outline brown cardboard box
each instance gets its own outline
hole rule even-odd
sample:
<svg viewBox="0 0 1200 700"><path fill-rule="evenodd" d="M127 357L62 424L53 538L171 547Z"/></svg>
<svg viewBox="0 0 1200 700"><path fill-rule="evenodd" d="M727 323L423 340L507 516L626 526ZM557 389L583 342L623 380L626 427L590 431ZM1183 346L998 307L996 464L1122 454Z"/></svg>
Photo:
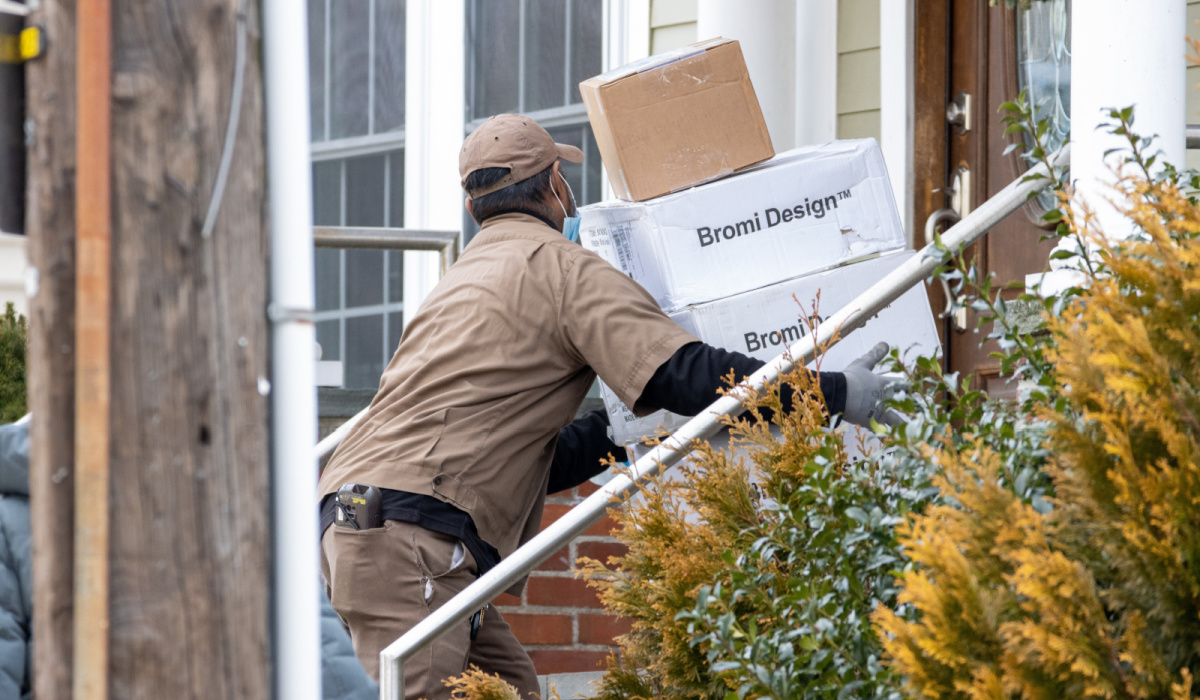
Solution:
<svg viewBox="0 0 1200 700"><path fill-rule="evenodd" d="M774 156L769 134L737 41L719 38L697 43L639 61L582 82L580 88L590 121L615 193L624 200L641 201L721 177Z"/></svg>

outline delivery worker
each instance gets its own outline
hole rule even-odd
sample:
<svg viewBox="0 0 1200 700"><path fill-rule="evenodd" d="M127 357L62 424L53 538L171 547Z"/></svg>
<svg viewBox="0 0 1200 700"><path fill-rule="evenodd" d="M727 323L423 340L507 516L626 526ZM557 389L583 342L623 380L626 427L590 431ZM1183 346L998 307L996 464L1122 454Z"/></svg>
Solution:
<svg viewBox="0 0 1200 700"><path fill-rule="evenodd" d="M576 244L578 221L573 195L560 170L560 159L581 164L581 150L557 143L535 121L521 115L500 115L485 122L465 140L459 158L467 209L482 228L410 322L365 418L345 438L321 476L322 569L335 609L348 626L359 660L377 678L379 652L538 532L545 495L574 486L603 470L600 460L608 454L624 459L624 450L610 441L603 411L572 420L597 374L640 416L660 408L691 416L714 401L725 374L749 375L764 363L703 344L668 318L645 290L597 255ZM539 688L532 662L497 610L489 607L465 620L405 664L407 697L449 698L443 681L474 665L503 678L528 698ZM881 404L897 385L870 370L887 350L883 344L844 373L821 373L820 385L829 409L860 425L896 420ZM362 523L337 513L335 493L349 483L382 491L381 523ZM523 579L509 590L520 594Z"/></svg>

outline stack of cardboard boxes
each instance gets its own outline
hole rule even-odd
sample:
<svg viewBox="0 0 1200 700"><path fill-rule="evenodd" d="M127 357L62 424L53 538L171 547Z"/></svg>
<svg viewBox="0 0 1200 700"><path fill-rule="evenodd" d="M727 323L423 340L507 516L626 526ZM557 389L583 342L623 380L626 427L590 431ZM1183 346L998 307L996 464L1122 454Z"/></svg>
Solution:
<svg viewBox="0 0 1200 700"><path fill-rule="evenodd" d="M647 59L581 83L584 101L613 189L622 198L581 208L580 241L641 284L677 323L709 344L769 361L809 332L814 320L830 316L910 257L880 150L874 139L841 141L775 155L737 41L716 39ZM924 290L917 286L831 349L821 360L822 370L840 370L880 340L899 347L908 358L940 351L936 328ZM616 442L629 444L682 425L687 419L663 412L637 419L606 387L601 387Z"/></svg>

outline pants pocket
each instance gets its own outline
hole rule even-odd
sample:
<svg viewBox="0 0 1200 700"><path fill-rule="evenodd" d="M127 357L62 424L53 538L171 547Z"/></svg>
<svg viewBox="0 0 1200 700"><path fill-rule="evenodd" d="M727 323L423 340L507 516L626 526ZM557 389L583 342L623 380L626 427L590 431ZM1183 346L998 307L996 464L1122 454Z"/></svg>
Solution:
<svg viewBox="0 0 1200 700"><path fill-rule="evenodd" d="M469 568L474 571L474 561L464 544L455 537L414 527L412 534L412 547L418 568L426 578L436 580L457 573Z"/></svg>

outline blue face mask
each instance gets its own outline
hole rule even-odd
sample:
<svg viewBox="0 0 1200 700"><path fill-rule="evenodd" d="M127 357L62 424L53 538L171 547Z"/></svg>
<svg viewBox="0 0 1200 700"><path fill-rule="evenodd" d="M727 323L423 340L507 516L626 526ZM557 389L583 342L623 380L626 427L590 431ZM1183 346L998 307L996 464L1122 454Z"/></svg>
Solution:
<svg viewBox="0 0 1200 700"><path fill-rule="evenodd" d="M560 173L560 177L563 181L567 188L569 200L572 204L571 212L575 215L569 215L557 193L552 190L564 214L564 220L562 233L569 241L578 243L579 239L579 229L581 220L579 216L572 190L569 184Z"/></svg>
<svg viewBox="0 0 1200 700"><path fill-rule="evenodd" d="M579 242L579 230L581 218L577 216L573 217L568 217L564 219L563 235L571 242Z"/></svg>

